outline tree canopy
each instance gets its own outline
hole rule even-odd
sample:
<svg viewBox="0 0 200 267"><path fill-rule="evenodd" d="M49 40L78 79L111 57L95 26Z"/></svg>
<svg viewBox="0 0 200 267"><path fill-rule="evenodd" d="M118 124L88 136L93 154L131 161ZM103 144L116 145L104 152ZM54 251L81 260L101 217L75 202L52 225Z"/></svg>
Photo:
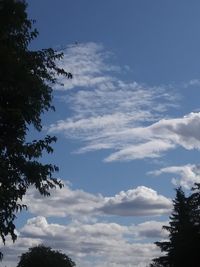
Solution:
<svg viewBox="0 0 200 267"><path fill-rule="evenodd" d="M169 226L163 226L169 233L169 240L165 241L156 242L156 244L165 254L162 256L153 260L153 263L149 266L154 267L181 267L196 266L196 264L199 260L200 238L200 185L197 183L193 189L193 193L188 197L185 196L185 194L181 188L176 189L176 196L173 202L173 211L170 218Z"/></svg>
<svg viewBox="0 0 200 267"><path fill-rule="evenodd" d="M18 267L36 267L34 266L41 267L71 267L75 266L75 263L66 255L58 251L53 250L49 247L48 247L41 245L35 247L29 248L28 252L22 254L20 258L20 260L17 266Z"/></svg>
<svg viewBox="0 0 200 267"><path fill-rule="evenodd" d="M46 136L44 139L27 142L27 134L31 125L38 131L42 130L41 116L44 112L54 108L52 105L52 85L57 82L58 75L63 75L72 79L71 73L66 72L64 69L58 68L56 62L63 57L62 53L57 52L50 48L37 51L30 49L30 43L38 34L37 30L33 28L34 21L29 19L26 11L27 5L25 1L19 0L0 0L0 105L0 204L0 236L4 243L6 235L10 234L14 242L16 238L14 220L16 216L16 212L24 208L19 202L26 193L29 186L32 185L43 195L49 195L49 189L57 186L62 187L62 183L54 177L54 172L58 170L57 166L50 164L43 164L40 160L45 150L48 154L53 152L51 144L56 141L56 137Z"/></svg>

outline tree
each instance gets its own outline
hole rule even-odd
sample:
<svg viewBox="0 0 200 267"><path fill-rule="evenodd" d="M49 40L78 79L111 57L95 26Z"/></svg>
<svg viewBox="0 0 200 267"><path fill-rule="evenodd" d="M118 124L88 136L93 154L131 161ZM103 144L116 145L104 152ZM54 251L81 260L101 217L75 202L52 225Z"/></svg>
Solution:
<svg viewBox="0 0 200 267"><path fill-rule="evenodd" d="M27 5L25 1L21 0L0 0L0 105L0 236L4 242L7 235L10 234L14 242L16 238L14 220L16 217L16 212L26 207L18 202L22 199L31 184L43 195L48 197L50 189L57 186L62 188L62 183L52 175L58 168L51 164L42 164L40 160L44 152L52 153L53 151L51 144L56 141L56 137L46 136L44 139L27 142L27 136L30 126L33 126L39 133L42 129L41 116L44 112L54 108L52 105L52 85L56 83L58 75L63 75L72 79L72 75L63 69L57 67L56 62L62 58L63 54L57 52L50 48L37 51L32 51L28 48L31 42L38 34L37 30L33 28L34 21L28 19L26 11Z"/></svg>
<svg viewBox="0 0 200 267"><path fill-rule="evenodd" d="M197 213L199 217L199 203L196 202L200 194L196 192L188 197L187 198L181 188L176 189L176 196L173 202L173 210L172 214L170 218L169 226L163 226L169 233L169 241L156 242L155 244L160 248L162 252L165 252L165 255L158 258L154 259L152 264L149 266L154 267L182 267L195 266L199 259L200 238L200 234L199 227L200 222L197 218Z"/></svg>
<svg viewBox="0 0 200 267"><path fill-rule="evenodd" d="M195 258L198 259L198 254L200 250L200 183L195 183L194 187L192 188L192 192L193 192L188 198L188 202L191 209L191 221L193 225L193 230L191 233L191 238L193 242L193 247L192 245L193 253Z"/></svg>
<svg viewBox="0 0 200 267"><path fill-rule="evenodd" d="M49 247L48 247L41 245L35 247L29 248L28 252L22 254L20 258L20 260L17 266L18 267L36 267L34 266L41 267L71 267L75 266L75 263L66 255L58 251L53 250Z"/></svg>

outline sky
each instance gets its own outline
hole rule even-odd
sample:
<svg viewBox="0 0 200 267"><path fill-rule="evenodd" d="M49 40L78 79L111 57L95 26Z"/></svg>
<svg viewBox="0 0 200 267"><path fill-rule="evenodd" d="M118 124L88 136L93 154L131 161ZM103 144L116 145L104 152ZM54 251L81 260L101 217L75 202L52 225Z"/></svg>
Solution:
<svg viewBox="0 0 200 267"><path fill-rule="evenodd" d="M78 267L137 267L147 267L151 259L160 255L159 249L154 245L155 241L167 239L167 233L161 226L167 225L176 188L181 185L187 194L195 182L200 182L199 150L200 146L200 29L200 2L196 0L161 1L157 0L103 0L99 1L45 0L28 0L28 16L36 21L36 27L40 34L31 44L31 49L39 49L51 47L64 53L64 57L57 64L73 74L73 80L59 78L59 82L53 89L55 112L49 112L43 115L43 129L41 135L50 134L58 138L53 155L44 155L41 161L56 163L60 170L57 177L63 180L65 188L53 190L49 198L43 198L31 187L23 201L29 206L29 211L20 213L16 222L18 238L14 244L8 239L3 250L5 258L0 266L15 267L20 255L30 247L41 243L62 251L72 258ZM29 139L38 135L31 131Z"/></svg>

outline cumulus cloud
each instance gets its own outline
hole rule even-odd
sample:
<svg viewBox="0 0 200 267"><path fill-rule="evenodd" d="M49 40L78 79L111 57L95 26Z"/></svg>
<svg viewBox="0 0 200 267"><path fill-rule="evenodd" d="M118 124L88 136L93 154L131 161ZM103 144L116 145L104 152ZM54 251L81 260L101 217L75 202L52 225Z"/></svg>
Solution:
<svg viewBox="0 0 200 267"><path fill-rule="evenodd" d="M98 216L114 215L119 216L155 216L169 213L171 210L171 200L159 194L153 189L143 186L138 186L137 188L126 191L122 191L114 196L109 197L105 197L101 195L94 195L81 190L72 190L67 184L62 190L52 190L50 197L46 198L43 197L34 190L30 190L24 199L25 204L27 204L31 213L43 215L49 217L67 217L85 220Z"/></svg>
<svg viewBox="0 0 200 267"><path fill-rule="evenodd" d="M122 160L129 160L137 158L152 157L157 157L163 152L175 146L169 142L165 142L162 138L160 140L146 140L138 135L132 135L131 131L135 130L139 127L143 127L161 119L168 108L175 105L176 96L167 92L166 88L157 86L150 86L133 81L127 82L122 79L123 68L113 65L111 55L101 45L93 43L88 43L84 44L80 44L69 47L64 51L64 57L61 66L65 67L74 74L74 78L71 80L62 81L65 86L57 88L62 91L62 101L67 102L67 106L71 111L67 119L63 118L49 126L49 132L65 134L66 138L72 138L82 141L83 146L75 152L82 153L102 149L110 149L115 151L105 161ZM156 147L158 151L154 151L152 147L156 141L159 142ZM77 90L68 90L74 88Z"/></svg>
<svg viewBox="0 0 200 267"><path fill-rule="evenodd" d="M161 238L163 237L162 222L151 221L136 225L127 226L114 223L107 223L103 222L99 223L87 224L76 221L63 225L48 222L45 217L41 216L29 219L26 224L19 230L20 234L15 244L9 243L4 249L6 264L11 263L7 266L16 266L16 257L27 250L28 247L42 243L55 249L61 250L72 258L76 262L77 266L92 266L92 265L105 267L108 266L136 266L145 266L151 259L159 254L158 250L152 243L148 242L148 238L152 239Z"/></svg>
<svg viewBox="0 0 200 267"><path fill-rule="evenodd" d="M140 239L144 239L151 238L155 239L156 238L158 239L167 238L168 234L168 233L164 228L163 230L163 225L168 225L168 222L152 221L146 221L144 222L139 224L135 226L133 226L134 233L135 237L137 237Z"/></svg>
<svg viewBox="0 0 200 267"><path fill-rule="evenodd" d="M67 217L67 216L71 217L76 216L83 217L92 214L96 208L100 207L102 200L103 202L103 197L100 195L94 195L86 192L82 190L73 190L66 184L64 188L60 189L51 189L51 196L46 198L40 195L37 191L33 189L29 190L24 198L24 203L29 207L29 211L34 214L39 214L50 217L50 216L57 217Z"/></svg>
<svg viewBox="0 0 200 267"><path fill-rule="evenodd" d="M112 214L124 216L138 216L159 215L169 213L171 208L171 201L162 195L158 195L156 191L144 186L140 186L135 189L133 189L126 191L122 191L118 194L112 197L105 198L105 204L99 209L107 214Z"/></svg>
<svg viewBox="0 0 200 267"><path fill-rule="evenodd" d="M186 164L188 165L178 166L171 166L163 168L162 169L150 172L150 174L156 175L160 175L164 173L168 173L177 175L177 176L172 178L172 183L177 186L178 185L180 185L187 189L190 189L194 184L195 183L200 183L200 167L199 165L191 164Z"/></svg>

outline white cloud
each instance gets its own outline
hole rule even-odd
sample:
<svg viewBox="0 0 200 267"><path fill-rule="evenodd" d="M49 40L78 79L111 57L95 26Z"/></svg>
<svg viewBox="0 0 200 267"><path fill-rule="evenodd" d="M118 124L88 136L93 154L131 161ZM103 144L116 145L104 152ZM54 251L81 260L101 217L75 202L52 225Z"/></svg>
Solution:
<svg viewBox="0 0 200 267"><path fill-rule="evenodd" d="M45 217L39 216L28 220L25 226L19 230L20 234L15 244L9 243L4 247L5 259L5 264L10 263L10 266L16 266L17 256L26 251L30 247L42 243L55 249L61 250L69 256L76 262L77 266L92 266L92 265L105 267L110 266L126 267L133 266L145 266L154 257L159 256L159 250L152 243L148 242L148 238L155 240L164 236L162 229L162 224L166 222L151 221L136 225L126 226L115 223L105 223L105 222L90 224L85 224L75 221L65 225L56 224L52 223L48 223ZM141 242L143 238L145 240Z"/></svg>
<svg viewBox="0 0 200 267"><path fill-rule="evenodd" d="M154 190L144 186L140 186L135 189L133 189L126 191L122 191L118 194L113 197L109 197L105 198L105 204L100 208L104 213L108 214L112 214L124 216L136 216L159 215L169 213L171 209L171 201L165 197L157 194Z"/></svg>
<svg viewBox="0 0 200 267"><path fill-rule="evenodd" d="M168 225L168 222L152 221L146 221L144 222L139 224L135 226L133 226L134 231L134 235L140 239L145 238L145 239L149 238L153 238L153 239L157 238L158 239L167 238L168 234L168 232L162 228L164 224L165 225Z"/></svg>
<svg viewBox="0 0 200 267"><path fill-rule="evenodd" d="M112 215L123 216L149 216L162 215L171 211L171 201L163 196L160 195L152 189L142 186L126 191L122 191L118 194L112 197L105 197L101 195L96 195L85 192L81 190L72 190L67 184L62 190L52 190L50 197L46 198L42 197L34 191L30 190L25 198L25 200L29 207L29 211L39 216L28 220L25 226L19 229L19 236L16 244L8 243L4 250L6 263L8 267L13 267L13 263L16 264L16 256L26 251L28 247L42 243L57 249L61 250L72 258L77 264L77 266L92 266L92 265L104 267L111 266L116 266L120 267L125 266L139 266L144 267L153 258L159 255L159 250L151 243L155 240L165 237L166 233L163 231L162 226L165 222L150 221L135 225L121 225L117 223L101 221ZM68 224L48 223L44 216L50 216L51 220L55 217L67 217L71 219Z"/></svg>
<svg viewBox="0 0 200 267"><path fill-rule="evenodd" d="M134 189L130 189L127 191L122 191L114 196L109 197L105 197L101 195L94 195L81 190L73 190L66 185L63 189L57 190L52 190L50 197L46 198L43 197L34 190L29 190L23 202L27 204L31 213L51 217L70 217L83 220L92 219L97 216L115 215L118 216L155 216L169 213L171 209L171 200L159 194L152 189L144 186L140 186Z"/></svg>
<svg viewBox="0 0 200 267"><path fill-rule="evenodd" d="M195 183L200 183L200 167L199 165L191 164L186 164L188 165L178 166L171 166L163 168L162 169L150 172L150 174L159 175L163 174L164 173L176 174L177 176L172 178L172 183L176 185L180 185L187 189L190 189L194 184Z"/></svg>
<svg viewBox="0 0 200 267"><path fill-rule="evenodd" d="M159 137L165 140L166 139L177 145L179 145L189 150L192 149L199 149L200 147L200 113L198 112L196 113L191 113L181 118L169 119L164 119L154 124L148 128L146 129L150 131L150 136L155 137Z"/></svg>
<svg viewBox="0 0 200 267"><path fill-rule="evenodd" d="M186 88L193 86L200 86L200 80L198 79L193 79L188 82L185 82L184 85L185 89Z"/></svg>
<svg viewBox="0 0 200 267"><path fill-rule="evenodd" d="M65 67L74 74L74 79L64 81L64 86L56 89L62 90L63 94L61 98L66 102L71 112L67 119L63 118L49 126L49 132L65 134L66 138L72 138L82 141L83 147L79 148L76 152L81 153L102 149L110 149L116 151L108 157L106 161L119 160L129 160L137 158L152 157L160 156L160 152L167 150L175 146L172 143L162 139L158 140L156 146L154 144L157 140L146 140L137 128L142 126L141 130L152 123L161 119L168 108L175 105L176 96L166 91L170 88L150 86L144 84L140 84L135 81L126 82L122 78L121 68L110 63L113 59L110 55L101 45L93 43L88 43L84 44L80 44L67 48L64 52L64 58L60 66ZM133 129L136 134L131 134ZM152 148L152 146L156 147L157 151ZM75 88L77 90L68 90Z"/></svg>
<svg viewBox="0 0 200 267"><path fill-rule="evenodd" d="M187 150L196 149L200 149L200 113L191 113L181 118L167 119L163 119L149 126L143 127L136 127L123 132L121 139L129 139L131 135L133 144L128 145L124 148L122 148L117 152L112 153L105 161L122 160L129 160L133 159L149 157L154 158L159 157L163 154L161 153L179 146L181 146Z"/></svg>
<svg viewBox="0 0 200 267"><path fill-rule="evenodd" d="M73 74L73 79L69 80L64 77L62 78L59 77L59 82L63 84L63 86L56 85L55 89L60 90L67 90L72 89L75 87L84 87L88 88L97 86L97 85L105 83L112 82L113 78L108 74L113 71L118 71L121 69L116 66L105 64L106 59L109 55L109 53L104 51L102 45L90 42L92 43L81 44L81 43L69 46L63 51L64 56L63 59L58 61L58 66L62 67ZM104 74L106 71L107 75Z"/></svg>
<svg viewBox="0 0 200 267"><path fill-rule="evenodd" d="M137 144L135 145L131 145L118 151L113 153L104 160L107 162L109 162L118 160L123 161L127 160L128 161L136 159L151 158L156 158L161 156L161 153L166 151L175 147L174 143L169 142L166 140L158 139L154 139L156 140L145 141L147 142ZM142 134L139 136L142 137Z"/></svg>
<svg viewBox="0 0 200 267"><path fill-rule="evenodd" d="M51 126L52 131L62 131L74 136L86 142L86 146L79 151L84 152L99 149L112 149L117 150L105 159L105 161L126 160L141 159L146 157L153 158L160 157L162 153L180 146L188 150L195 149L200 149L200 112L196 113L191 113L181 118L163 119L148 126L130 127L129 122L125 126L125 121L122 116L115 120L116 116L104 117L88 119L87 120L83 119L76 122L68 121L67 123L63 121ZM120 124L120 118L122 121Z"/></svg>
<svg viewBox="0 0 200 267"><path fill-rule="evenodd" d="M50 217L50 216L59 217L76 216L83 217L94 213L94 209L100 207L102 200L103 202L103 197L100 195L95 196L95 195L86 192L82 190L73 190L66 184L65 187L61 189L51 189L51 196L45 198L39 194L36 190L30 189L24 198L24 203L29 207L29 211L34 214L38 214Z"/></svg>

